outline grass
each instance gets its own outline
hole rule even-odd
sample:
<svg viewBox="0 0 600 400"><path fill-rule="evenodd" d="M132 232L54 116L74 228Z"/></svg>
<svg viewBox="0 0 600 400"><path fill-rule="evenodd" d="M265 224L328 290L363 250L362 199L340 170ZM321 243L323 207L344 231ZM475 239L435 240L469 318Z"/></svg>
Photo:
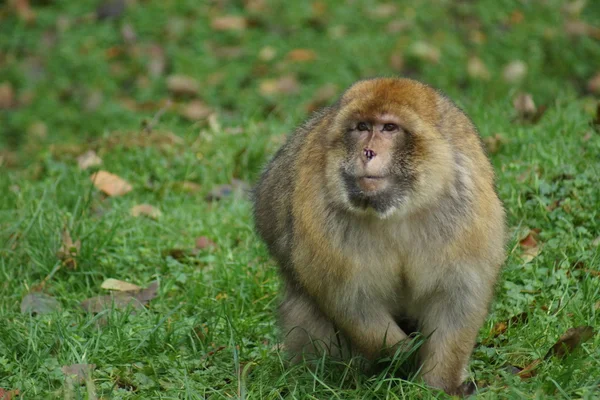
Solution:
<svg viewBox="0 0 600 400"><path fill-rule="evenodd" d="M364 376L351 367L323 361L316 370L286 367L275 347L279 340L275 317L278 283L276 267L253 232L250 203L238 194L215 202L205 202L205 194L235 178L252 183L285 134L307 117L316 90L332 83L338 93L358 78L398 74L418 78L445 91L468 112L486 139L500 133L505 140L491 156L498 174L498 190L507 210L513 237L495 302L480 335L469 369L482 398L598 398L600 391L600 338L596 334L567 357L545 359L532 376L523 380L510 372L510 366L523 367L543 356L569 327L600 325L600 133L591 125L599 99L585 84L600 67L600 42L591 35L570 35L564 27L569 18L600 27L600 7L591 0L580 12L562 1L407 2L396 7L394 16L380 16L385 9L367 0L309 2L257 1L261 11L236 1L130 1L125 12L116 19L97 20L89 17L95 3L58 1L32 2L36 21L26 22L6 4L0 7L0 79L16 93L13 106L0 113L0 388L20 390L22 398L349 398L436 398L443 394L387 374ZM145 286L159 279L160 291L144 311L107 310L95 315L84 312L79 303L86 298L107 293L99 285L109 277ZM79 170L75 158L91 148L104 160L100 168L125 178L135 189L121 197L106 197L90 184L91 170ZM190 99L170 96L166 76L185 74L199 82L199 98L216 111L216 118L190 121L177 113ZM48 278L43 291L58 300L61 309L33 317L20 312L21 299ZM511 101L520 92L530 92L537 104L548 108L535 124L518 122ZM56 255L65 226L81 244L75 269L62 264ZM77 363L96 364L92 379L81 385L66 381L60 367ZM518 240L531 229L539 229L540 254L524 263ZM210 23L219 15L245 16L250 22L245 30L214 31ZM264 94L264 81L293 74L298 84L297 92ZM198 236L207 236L218 245L177 259L167 255L170 249L192 249ZM502 77L505 66L516 59L526 62L528 72L519 82L507 83ZM130 216L132 205L150 203L163 211L158 220ZM491 80L480 80L468 75L467 62L475 55L486 64ZM288 51L301 48L312 49L317 58L304 62L289 61ZM147 66L164 54L164 69L153 74ZM439 49L439 61L429 49L419 56L420 41ZM129 25L137 37L127 44L120 31ZM200 191L190 192L181 185L184 181L200 184ZM400 30L389 33L388 24L395 21ZM175 133L182 142L170 140L167 132ZM141 128L151 122L151 135ZM497 328L502 321L509 321L505 330ZM524 312L527 318L510 319Z"/></svg>

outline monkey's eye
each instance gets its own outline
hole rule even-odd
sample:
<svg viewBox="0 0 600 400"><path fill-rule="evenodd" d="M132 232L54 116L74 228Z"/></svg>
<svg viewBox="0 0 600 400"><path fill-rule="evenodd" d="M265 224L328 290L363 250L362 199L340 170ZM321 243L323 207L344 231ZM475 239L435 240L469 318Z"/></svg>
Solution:
<svg viewBox="0 0 600 400"><path fill-rule="evenodd" d="M389 132L398 130L398 125L391 123L385 123L383 127L383 131L387 131Z"/></svg>
<svg viewBox="0 0 600 400"><path fill-rule="evenodd" d="M364 122L360 122L359 124L358 122L357 129L359 131L368 131L369 129L369 128L368 124Z"/></svg>

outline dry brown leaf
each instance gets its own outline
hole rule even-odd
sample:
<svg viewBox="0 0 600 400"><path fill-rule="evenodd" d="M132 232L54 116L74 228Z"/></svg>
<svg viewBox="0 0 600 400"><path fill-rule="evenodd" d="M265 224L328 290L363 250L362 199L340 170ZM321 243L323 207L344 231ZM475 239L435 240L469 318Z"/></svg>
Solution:
<svg viewBox="0 0 600 400"><path fill-rule="evenodd" d="M77 264L76 260L79 254L81 246L81 242L78 238L74 243L69 232L65 227L61 234L61 246L57 252L56 255L65 265L71 268L76 268Z"/></svg>
<svg viewBox="0 0 600 400"><path fill-rule="evenodd" d="M521 247L523 251L520 257L525 263L531 262L540 253L541 249L536 238L538 232L535 230L531 230L524 238L519 241Z"/></svg>
<svg viewBox="0 0 600 400"><path fill-rule="evenodd" d="M412 54L418 58L425 61L433 63L438 63L441 55L440 50L436 47L426 42L418 41L413 44L410 49Z"/></svg>
<svg viewBox="0 0 600 400"><path fill-rule="evenodd" d="M600 246L600 236L598 237L591 242L592 246Z"/></svg>
<svg viewBox="0 0 600 400"><path fill-rule="evenodd" d="M109 295L92 297L81 302L82 308L91 313L98 313L104 310L112 308L114 306L115 309L125 309L129 307L135 310L140 309L151 300L155 298L158 292L158 281L154 281L146 288L138 291L122 292L114 292Z"/></svg>
<svg viewBox="0 0 600 400"><path fill-rule="evenodd" d="M591 37L597 40L600 40L600 28L596 27L585 22L580 20L570 20L565 23L564 28L566 33L573 36L586 36Z"/></svg>
<svg viewBox="0 0 600 400"><path fill-rule="evenodd" d="M572 17L578 17L586 6L587 0L573 0L575 1L570 1L564 4L561 8L561 10L569 16Z"/></svg>
<svg viewBox="0 0 600 400"><path fill-rule="evenodd" d="M137 39L137 36L134 29L132 25L128 23L125 23L121 28L121 35L125 43L129 44L133 44Z"/></svg>
<svg viewBox="0 0 600 400"><path fill-rule="evenodd" d="M527 64L520 60L514 60L505 66L503 70L503 77L504 81L508 83L513 84L520 82L527 74Z"/></svg>
<svg viewBox="0 0 600 400"><path fill-rule="evenodd" d="M397 19L389 22L386 27L386 32L392 34L400 33L407 30L411 25L410 21L405 20L401 20Z"/></svg>
<svg viewBox="0 0 600 400"><path fill-rule="evenodd" d="M199 85L197 81L192 77L184 75L172 75L167 78L167 87L170 92L177 96L193 96L198 94L199 90Z"/></svg>
<svg viewBox="0 0 600 400"><path fill-rule="evenodd" d="M212 29L219 31L240 31L245 30L248 26L248 21L245 17L239 16L229 15L227 16L222 16L216 17L212 19L211 24Z"/></svg>
<svg viewBox="0 0 600 400"><path fill-rule="evenodd" d="M132 207L129 213L134 217L145 216L149 217L153 219L158 219L163 213L157 208L151 205L147 204L140 204Z"/></svg>
<svg viewBox="0 0 600 400"><path fill-rule="evenodd" d="M212 248L217 247L216 243L207 237L206 236L203 236L196 238L195 244L197 249L201 249Z"/></svg>
<svg viewBox="0 0 600 400"><path fill-rule="evenodd" d="M276 49L270 46L266 46L261 49L258 54L258 58L262 61L267 62L272 61L275 57L277 53Z"/></svg>
<svg viewBox="0 0 600 400"><path fill-rule="evenodd" d="M507 320L496 323L492 329L491 336L496 337L505 332L510 324L511 325L527 322L528 317L528 312L523 312L516 315Z"/></svg>
<svg viewBox="0 0 600 400"><path fill-rule="evenodd" d="M27 23L33 22L35 20L36 16L34 12L31 8L28 0L14 0L9 3L14 9L18 17L22 20Z"/></svg>
<svg viewBox="0 0 600 400"><path fill-rule="evenodd" d="M87 169L91 167L100 165L102 163L102 159L97 155L95 151L90 150L85 153L79 156L77 159L78 164L80 169L83 170Z"/></svg>
<svg viewBox="0 0 600 400"><path fill-rule="evenodd" d="M111 19L120 17L124 12L126 7L125 0L103 0L98 6L96 10L96 17L101 20L106 19Z"/></svg>
<svg viewBox="0 0 600 400"><path fill-rule="evenodd" d="M288 61L295 62L307 62L314 61L317 57L316 53L310 49L304 49L298 48L300 49L294 49L289 52L286 57Z"/></svg>
<svg viewBox="0 0 600 400"><path fill-rule="evenodd" d="M9 109L15 106L15 95L14 90L12 86L9 82L5 82L0 85L0 109Z"/></svg>
<svg viewBox="0 0 600 400"><path fill-rule="evenodd" d="M175 182L173 186L175 188L188 193L195 193L201 190L201 186L198 184L194 182L187 181L183 181L181 182Z"/></svg>
<svg viewBox="0 0 600 400"><path fill-rule="evenodd" d="M600 94L600 72L597 72L593 77L589 79L587 83L587 87L589 91L596 94Z"/></svg>
<svg viewBox="0 0 600 400"><path fill-rule="evenodd" d="M384 18L392 16L397 12L397 6L391 2L389 3L382 3L369 10L369 14L373 17L378 18Z"/></svg>
<svg viewBox="0 0 600 400"><path fill-rule="evenodd" d="M522 379L528 379L534 376L535 376L536 371L535 371L542 361L541 359L536 359L531 363L524 368L519 370L520 371L516 374Z"/></svg>
<svg viewBox="0 0 600 400"><path fill-rule="evenodd" d="M580 326L573 328L569 328L552 347L545 356L544 359L554 356L561 358L572 352L577 346L593 337L595 333L593 327L589 326Z"/></svg>
<svg viewBox="0 0 600 400"><path fill-rule="evenodd" d="M47 138L48 129L46 124L41 121L37 121L30 124L27 129L27 134L32 137L36 140L43 140Z"/></svg>
<svg viewBox="0 0 600 400"><path fill-rule="evenodd" d="M101 288L105 289L126 292L143 290L140 286L123 281L111 278L107 278L101 285Z"/></svg>
<svg viewBox="0 0 600 400"><path fill-rule="evenodd" d="M467 65L467 69L468 75L472 78L482 80L490 80L490 73L485 64L479 57L473 56L469 58Z"/></svg>
<svg viewBox="0 0 600 400"><path fill-rule="evenodd" d="M299 92L299 84L296 78L292 75L288 75L275 79L270 79L264 80L260 83L259 88L260 93L264 96L269 96L281 94L293 94Z"/></svg>
<svg viewBox="0 0 600 400"><path fill-rule="evenodd" d="M527 93L519 93L513 100L513 106L519 117L524 118L528 118L536 114L537 110L531 94Z"/></svg>
<svg viewBox="0 0 600 400"><path fill-rule="evenodd" d="M126 181L118 176L110 173L106 171L100 170L92 175L90 178L96 188L100 190L109 196L114 197L123 195L129 192L133 189L131 185Z"/></svg>
<svg viewBox="0 0 600 400"><path fill-rule="evenodd" d="M500 150L502 146L509 142L501 133L497 133L489 137L485 137L482 139L487 149L490 154L496 154Z"/></svg>
<svg viewBox="0 0 600 400"><path fill-rule="evenodd" d="M0 400L12 400L16 397L20 395L20 391L18 389L8 390L1 388L0 389Z"/></svg>
<svg viewBox="0 0 600 400"><path fill-rule="evenodd" d="M213 113L213 110L203 102L199 100L194 100L187 104L182 107L179 112L182 116L189 120L194 121L206 118Z"/></svg>
<svg viewBox="0 0 600 400"><path fill-rule="evenodd" d="M23 299L20 306L21 312L22 314L40 315L50 313L60 309L60 303L53 297L44 293L40 292L34 292L26 295Z"/></svg>
<svg viewBox="0 0 600 400"><path fill-rule="evenodd" d="M71 364L73 365L68 365L61 367L61 369L64 375L71 378L75 382L79 383L83 383L87 379L89 378L96 367L96 364Z"/></svg>

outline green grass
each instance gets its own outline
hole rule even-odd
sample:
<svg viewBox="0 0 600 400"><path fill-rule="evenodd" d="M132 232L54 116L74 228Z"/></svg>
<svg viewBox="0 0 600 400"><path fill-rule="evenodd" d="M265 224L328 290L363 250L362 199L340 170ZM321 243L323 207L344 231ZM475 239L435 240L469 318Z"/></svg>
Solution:
<svg viewBox="0 0 600 400"><path fill-rule="evenodd" d="M395 17L374 16L375 1L323 1L325 12L307 2L266 1L262 12L244 8L241 1L132 1L119 19L96 21L87 17L97 2L33 1L36 22L26 23L4 4L0 10L0 81L13 87L18 105L0 112L0 346L0 388L20 390L22 398L316 398L434 398L443 394L385 373L371 377L324 359L315 372L303 366L287 368L275 348L279 340L275 314L278 301L278 270L253 232L250 203L241 195L209 203L203 198L217 185L236 179L253 182L286 133L308 116L306 109L318 88L333 82L339 91L361 77L398 74L418 78L445 91L469 113L485 138L500 133L507 141L491 156L498 175L498 191L506 206L513 237L495 303L481 333L469 368L483 398L597 398L600 394L600 335L595 335L567 357L546 359L528 380L510 373L510 366L523 367L543 356L569 327L585 325L600 328L600 157L600 133L591 125L599 98L585 88L587 80L600 71L600 42L592 37L567 35L563 26L567 18L561 1L406 2L397 6ZM161 290L144 311L109 310L94 316L81 310L80 301L107 292L99 287L109 277L145 286L158 278ZM159 112L168 94L166 76L185 74L199 81L201 100L216 110L217 120L190 122L173 111L188 100L175 98L175 106ZM104 162L100 168L127 179L135 188L123 197L107 198L90 184L90 172L78 169L76 157L89 149L95 149ZM48 277L44 291L58 300L62 308L50 314L32 316L20 313L20 300ZM516 122L511 99L523 90L548 109L536 125ZM82 243L75 270L61 265L56 255L65 226ZM299 83L298 93L263 96L259 90L262 80L293 74ZM67 385L60 367L76 363L92 363L97 366L88 385ZM521 260L518 236L528 228L540 230L541 253L527 264ZM213 32L211 18L228 14L247 16L251 23L245 31ZM172 248L192 249L197 236L209 236L217 245L183 260L164 255ZM522 59L528 66L527 74L519 83L507 83L501 78L505 64ZM183 143L149 143L141 125L155 117L154 135L174 132ZM472 55L486 63L492 80L482 82L469 76L466 65ZM149 202L164 213L158 220L130 217L131 206ZM159 46L165 53L166 69L153 78L148 72L152 46ZM411 49L421 40L440 49L439 63L420 59ZM600 6L591 0L577 18L600 27ZM300 64L287 60L287 52L299 48L313 49L317 58ZM493 326L525 311L528 319L510 323L506 331L494 337ZM120 30L129 24L138 36L133 44L125 44ZM407 29L389 34L385 27L393 20L404 20ZM390 66L390 55L402 55L405 64L399 72ZM267 45L276 51L273 60L263 61L257 54ZM200 184L200 192L182 191L182 180ZM223 48L240 52L232 58L223 56Z"/></svg>

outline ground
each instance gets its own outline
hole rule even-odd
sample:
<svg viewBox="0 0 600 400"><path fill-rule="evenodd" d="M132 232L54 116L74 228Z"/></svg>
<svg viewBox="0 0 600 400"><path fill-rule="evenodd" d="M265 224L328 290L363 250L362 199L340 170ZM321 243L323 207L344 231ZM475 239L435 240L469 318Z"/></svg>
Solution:
<svg viewBox="0 0 600 400"><path fill-rule="evenodd" d="M458 1L383 3L365 0L293 2L261 0L166 1L86 2L11 0L0 6L0 389L29 398L348 398L434 398L442 395L414 380L404 381L385 371L372 377L325 360L317 370L284 366L276 320L279 281L275 264L254 233L250 204L244 191L287 135L315 109L327 104L356 79L374 76L406 76L420 79L444 91L472 117L488 147L498 178L498 192L506 207L511 235L507 259L489 317L481 330L469 368L481 398L597 398L600 388L600 337L594 332L600 324L600 116L600 6L594 1ZM122 292L114 296L114 309L101 298L96 314L83 309L82 300L110 293L100 285L109 277L145 287L158 280L159 290L135 301ZM114 187L95 187L89 177L102 170L128 181L132 190L119 196ZM79 165L77 158L92 149L102 162L98 165ZM576 326L567 342L573 351L562 355L559 337ZM133 216L132 207L144 203L154 207L148 215ZM74 378L74 364L93 364Z"/></svg>

